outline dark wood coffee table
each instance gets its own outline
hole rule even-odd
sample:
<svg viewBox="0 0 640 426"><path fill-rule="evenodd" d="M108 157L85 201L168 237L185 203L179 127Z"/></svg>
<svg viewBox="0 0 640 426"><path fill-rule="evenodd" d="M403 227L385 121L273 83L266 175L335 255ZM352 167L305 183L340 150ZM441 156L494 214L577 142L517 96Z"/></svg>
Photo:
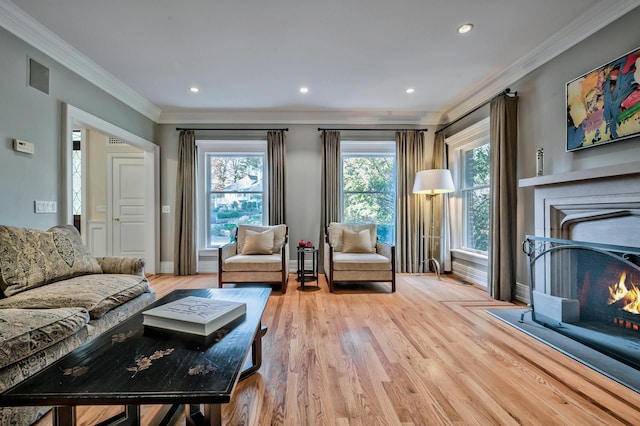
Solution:
<svg viewBox="0 0 640 426"><path fill-rule="evenodd" d="M164 422L168 423L187 405L191 406L187 413L199 419L198 423L221 425L221 404L230 402L233 389L237 382L258 370L261 364L262 349L261 340L267 330L260 322L271 291L267 288L244 288L240 289L216 289L176 290L145 309L188 296L206 297L245 302L247 306L247 316L235 323L232 329L221 332L218 341L204 345L176 336L145 336L141 313L136 314L108 331L83 345L27 380L3 393L0 398L0 406L54 406L53 420L55 425L75 425L75 407L82 405L126 405L125 413L113 419L113 424L139 424L140 404L160 404L172 406ZM250 350L252 359L247 363Z"/></svg>

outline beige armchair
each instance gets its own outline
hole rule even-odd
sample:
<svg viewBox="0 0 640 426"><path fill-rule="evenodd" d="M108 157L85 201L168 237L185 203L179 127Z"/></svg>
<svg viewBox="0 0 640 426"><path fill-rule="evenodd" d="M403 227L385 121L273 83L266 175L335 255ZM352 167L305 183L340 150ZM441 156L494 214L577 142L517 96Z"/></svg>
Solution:
<svg viewBox="0 0 640 426"><path fill-rule="evenodd" d="M395 293L395 246L378 241L377 237L376 224L355 225L332 222L325 231L324 258L323 264L330 291L334 292L334 282L391 282L391 291Z"/></svg>
<svg viewBox="0 0 640 426"><path fill-rule="evenodd" d="M280 284L282 293L286 293L288 280L289 262L288 227L282 224L273 226L263 226L241 225L236 228L235 241L219 248L218 259L218 284L221 289L225 283L261 283Z"/></svg>

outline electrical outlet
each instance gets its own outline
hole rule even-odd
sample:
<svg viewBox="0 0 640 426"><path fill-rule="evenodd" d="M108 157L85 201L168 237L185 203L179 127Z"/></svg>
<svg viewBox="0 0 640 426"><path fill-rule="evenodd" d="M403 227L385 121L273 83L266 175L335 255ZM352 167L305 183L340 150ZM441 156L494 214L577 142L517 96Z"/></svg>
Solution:
<svg viewBox="0 0 640 426"><path fill-rule="evenodd" d="M96 208L96 212L101 213L105 213L106 211L106 205L97 205Z"/></svg>
<svg viewBox="0 0 640 426"><path fill-rule="evenodd" d="M35 213L56 213L57 211L57 202L53 201L40 201L36 200L35 202L34 200L34 207Z"/></svg>
<svg viewBox="0 0 640 426"><path fill-rule="evenodd" d="M170 213L170 205L162 205L162 213Z"/></svg>

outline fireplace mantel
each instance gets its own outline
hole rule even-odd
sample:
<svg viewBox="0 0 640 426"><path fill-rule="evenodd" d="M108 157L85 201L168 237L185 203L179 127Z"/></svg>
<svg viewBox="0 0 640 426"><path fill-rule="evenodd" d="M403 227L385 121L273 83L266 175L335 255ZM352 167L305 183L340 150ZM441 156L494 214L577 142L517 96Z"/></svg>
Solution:
<svg viewBox="0 0 640 426"><path fill-rule="evenodd" d="M587 180L609 178L636 174L640 174L640 162L632 162L613 166L601 167L550 175L531 177L533 178L524 178L519 180L519 187L533 187L558 184L562 184Z"/></svg>

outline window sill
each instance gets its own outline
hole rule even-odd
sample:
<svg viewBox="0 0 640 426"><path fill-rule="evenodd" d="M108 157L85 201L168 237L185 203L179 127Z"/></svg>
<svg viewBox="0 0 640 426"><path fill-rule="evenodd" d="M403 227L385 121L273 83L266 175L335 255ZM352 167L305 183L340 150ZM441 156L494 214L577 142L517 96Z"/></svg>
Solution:
<svg viewBox="0 0 640 426"><path fill-rule="evenodd" d="M198 252L199 257L217 257L218 253L218 248L208 248L206 249L199 249Z"/></svg>
<svg viewBox="0 0 640 426"><path fill-rule="evenodd" d="M453 257L457 258L483 266L488 266L488 255L461 249L452 249L451 252Z"/></svg>

